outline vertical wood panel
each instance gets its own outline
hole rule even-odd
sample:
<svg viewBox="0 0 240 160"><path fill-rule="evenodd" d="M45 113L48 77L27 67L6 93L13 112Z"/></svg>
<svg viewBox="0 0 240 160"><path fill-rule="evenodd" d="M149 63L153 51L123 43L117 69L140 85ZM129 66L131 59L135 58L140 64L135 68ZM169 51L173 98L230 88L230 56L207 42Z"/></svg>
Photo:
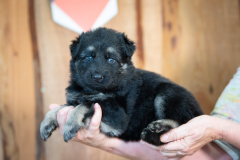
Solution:
<svg viewBox="0 0 240 160"><path fill-rule="evenodd" d="M41 1L35 1L35 14L37 33L37 37L39 49L39 54L41 66L41 75L44 112L45 113L49 110L48 107L49 104L54 103L65 104L65 89L68 85L69 77L69 67L70 53L69 46L71 42L78 34L60 26L52 21L49 0L43 0ZM79 159L86 160L90 159L93 160L110 160L114 159L116 160L125 159L118 156L93 148L87 146L76 142L65 143L62 136L60 135L58 131L55 131L51 137L45 142L44 142L46 159L53 160L53 159L62 160L68 159L71 160ZM116 29L119 31L123 31L132 39L136 39L134 29L135 18L133 13L135 8L133 4L136 1L123 0L125 1L119 1L119 12L117 16L109 22L106 26ZM127 11L131 16L127 15Z"/></svg>
<svg viewBox="0 0 240 160"><path fill-rule="evenodd" d="M44 150L44 144L40 135L40 124L44 117L43 108L43 100L41 90L41 70L39 56L38 46L37 41L37 37L35 21L35 14L34 10L35 10L34 4L34 0L29 0L29 8L28 6L29 12L29 20L31 39L32 43L34 68L34 73L35 87L36 107L35 118L36 124L35 122L36 138L36 160L43 160L45 159Z"/></svg>
<svg viewBox="0 0 240 160"><path fill-rule="evenodd" d="M35 15L37 35L37 39L39 50L39 55L41 70L42 93L43 97L44 115L49 111L48 104L54 103L65 104L65 88L67 87L69 78L69 62L70 58L69 45L70 43L78 34L72 32L54 23L51 18L50 1L46 0L41 1L35 1ZM47 140L44 144L45 158L48 160L59 159L57 160L71 159L69 160L79 157L79 159L86 159L88 151L86 147L80 144L75 143L71 142L67 143L64 142L62 137L57 130L52 134L51 138Z"/></svg>
<svg viewBox="0 0 240 160"><path fill-rule="evenodd" d="M136 1L139 1L137 0L119 0L118 3L118 7L119 11L117 15L106 24L105 25L104 27L111 28L116 30L120 32L124 32L128 37L130 39L134 41L135 42L137 42L137 39L139 35L137 35L137 21L136 23L137 18L136 11L137 13ZM137 66L141 66L141 65L138 59L140 52L139 54L138 49L133 56L133 61L136 67ZM137 44L136 44L137 46L139 45Z"/></svg>
<svg viewBox="0 0 240 160"><path fill-rule="evenodd" d="M162 22L162 12L161 1L157 0L153 0L149 1L150 0L143 0L141 1L141 5L142 17L141 22L143 34L144 64L144 69L158 73L162 73Z"/></svg>
<svg viewBox="0 0 240 160"><path fill-rule="evenodd" d="M239 43L240 39L240 25L239 2L238 0L227 1L223 0L186 0L182 1L170 0L164 0L163 3L164 16L163 21L164 28L163 45L164 61L163 74L179 84L184 86L194 94L199 102L205 113L209 114L213 108L216 101L224 88L232 77L240 63L240 47Z"/></svg>
<svg viewBox="0 0 240 160"><path fill-rule="evenodd" d="M136 48L137 46L136 50L137 54L136 52L137 67L143 69L144 67L144 51L143 46L144 48L143 43L143 34L142 17L142 0L136 0L136 21L137 25L136 27L137 35Z"/></svg>
<svg viewBox="0 0 240 160"><path fill-rule="evenodd" d="M28 0L19 1L15 0L9 1L0 1L0 76L0 133L1 142L0 147L1 152L0 159L34 160L35 158L35 102L33 66L32 47L29 26L28 5Z"/></svg>

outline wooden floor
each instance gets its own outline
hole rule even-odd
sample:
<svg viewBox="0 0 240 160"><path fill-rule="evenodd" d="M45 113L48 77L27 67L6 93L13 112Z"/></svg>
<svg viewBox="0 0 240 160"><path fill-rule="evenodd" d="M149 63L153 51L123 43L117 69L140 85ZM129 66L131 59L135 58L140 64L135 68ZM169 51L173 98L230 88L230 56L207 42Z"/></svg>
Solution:
<svg viewBox="0 0 240 160"><path fill-rule="evenodd" d="M1 0L0 5L0 160L73 160L77 159L86 160L120 160L125 159L106 152L74 142L65 143L59 133L55 132L47 142L43 142L39 135L39 125L48 109L48 105L52 103L65 104L65 89L68 84L69 76L69 62L70 58L69 45L78 34L60 26L52 21L49 0ZM240 5L238 0L227 1L223 0L187 0L183 1L169 0L118 0L119 13L104 26L126 33L128 37L137 43L137 50L133 58L135 66L159 73L185 87L194 94L206 114L210 113L222 91L232 77L240 63Z"/></svg>

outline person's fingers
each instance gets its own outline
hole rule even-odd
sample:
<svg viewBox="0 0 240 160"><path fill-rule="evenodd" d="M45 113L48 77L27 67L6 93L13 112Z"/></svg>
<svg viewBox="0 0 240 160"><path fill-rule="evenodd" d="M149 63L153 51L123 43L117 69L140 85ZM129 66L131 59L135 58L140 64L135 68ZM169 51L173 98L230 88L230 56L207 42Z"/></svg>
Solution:
<svg viewBox="0 0 240 160"><path fill-rule="evenodd" d="M170 142L166 144L159 147L160 151L163 152L173 152L185 149L186 147L187 149L187 144L186 146L184 141L183 143L184 140L177 140L179 141Z"/></svg>
<svg viewBox="0 0 240 160"><path fill-rule="evenodd" d="M57 119L59 127L59 130L60 134L64 134L63 133L64 126L67 120L67 118L70 112L74 107L72 106L68 106L70 107L65 107L58 111L57 115Z"/></svg>
<svg viewBox="0 0 240 160"><path fill-rule="evenodd" d="M71 113L74 109L75 108L70 108L67 113L67 114L66 120L67 122L70 117ZM65 123L64 124L65 126Z"/></svg>
<svg viewBox="0 0 240 160"><path fill-rule="evenodd" d="M51 110L55 108L61 106L58 104L50 104L49 107L50 111Z"/></svg>
<svg viewBox="0 0 240 160"><path fill-rule="evenodd" d="M159 151L159 147L153 145L146 142L142 140L140 140L140 144L141 143L147 146L148 146L148 147L153 149Z"/></svg>
<svg viewBox="0 0 240 160"><path fill-rule="evenodd" d="M183 124L185 125L180 126L177 128L175 128L164 134L160 137L161 142L167 143L168 142L175 141L183 138L187 136L188 136L188 129L189 131L187 124Z"/></svg>
<svg viewBox="0 0 240 160"><path fill-rule="evenodd" d="M102 115L102 111L100 106L97 102L94 106L95 111L93 116L90 122L90 124L88 130L90 133L95 134L97 130L98 131L99 131L99 127L101 122Z"/></svg>

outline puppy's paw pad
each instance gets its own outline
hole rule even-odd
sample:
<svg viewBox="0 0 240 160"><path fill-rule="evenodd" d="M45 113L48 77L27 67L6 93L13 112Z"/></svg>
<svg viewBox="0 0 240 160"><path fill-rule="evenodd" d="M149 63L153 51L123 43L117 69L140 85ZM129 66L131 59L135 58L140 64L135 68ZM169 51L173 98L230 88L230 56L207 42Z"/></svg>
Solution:
<svg viewBox="0 0 240 160"><path fill-rule="evenodd" d="M40 133L43 140L45 141L51 136L52 132L56 129L58 125L56 120L47 118L48 119L44 119L44 120L41 124L40 129Z"/></svg>
<svg viewBox="0 0 240 160"><path fill-rule="evenodd" d="M150 123L147 127L151 132L155 132L160 133L158 132L164 131L162 130L166 127L161 124L162 123L152 122L154 123Z"/></svg>
<svg viewBox="0 0 240 160"><path fill-rule="evenodd" d="M179 126L177 122L173 120L163 119L162 120L158 120L151 123L146 127L150 130L150 131L158 133L163 132L168 132L170 130Z"/></svg>

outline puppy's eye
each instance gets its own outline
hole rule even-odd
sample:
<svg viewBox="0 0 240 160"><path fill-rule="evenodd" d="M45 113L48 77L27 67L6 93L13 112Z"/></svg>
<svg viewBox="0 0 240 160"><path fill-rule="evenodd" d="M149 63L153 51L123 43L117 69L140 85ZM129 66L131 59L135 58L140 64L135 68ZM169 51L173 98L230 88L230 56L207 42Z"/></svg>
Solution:
<svg viewBox="0 0 240 160"><path fill-rule="evenodd" d="M87 59L86 60L90 62L91 61L94 59L90 56L85 58Z"/></svg>
<svg viewBox="0 0 240 160"><path fill-rule="evenodd" d="M116 61L115 60L110 58L109 60L108 58L108 62L112 64Z"/></svg>

